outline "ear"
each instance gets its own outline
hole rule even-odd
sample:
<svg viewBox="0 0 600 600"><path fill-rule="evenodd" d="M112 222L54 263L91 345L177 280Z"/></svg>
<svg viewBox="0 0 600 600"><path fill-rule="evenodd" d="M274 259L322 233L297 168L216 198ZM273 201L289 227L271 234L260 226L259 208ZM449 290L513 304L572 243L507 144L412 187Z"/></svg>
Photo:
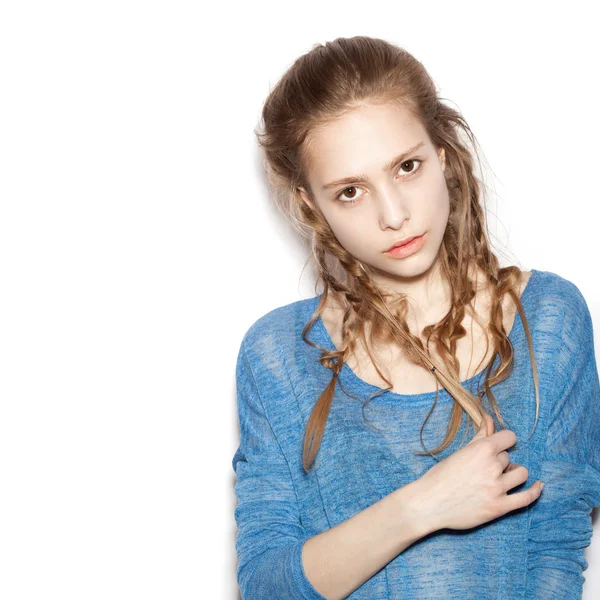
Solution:
<svg viewBox="0 0 600 600"><path fill-rule="evenodd" d="M442 146L438 151L438 156L440 161L442 165L442 169L445 170L446 161L445 158L445 150Z"/></svg>
<svg viewBox="0 0 600 600"><path fill-rule="evenodd" d="M302 200L303 201L314 211L316 211L316 208L313 202L306 191L303 187L298 187L297 186L296 191L300 196Z"/></svg>

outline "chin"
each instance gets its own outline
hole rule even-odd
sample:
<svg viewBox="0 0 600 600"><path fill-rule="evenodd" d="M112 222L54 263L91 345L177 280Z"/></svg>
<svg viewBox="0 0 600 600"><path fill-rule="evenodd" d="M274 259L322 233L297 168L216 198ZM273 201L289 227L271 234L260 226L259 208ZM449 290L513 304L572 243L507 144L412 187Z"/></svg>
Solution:
<svg viewBox="0 0 600 600"><path fill-rule="evenodd" d="M394 262L386 261L385 264L374 266L375 269L382 274L387 274L393 277L411 278L420 276L427 272L431 268L435 261L430 259L419 253Z"/></svg>

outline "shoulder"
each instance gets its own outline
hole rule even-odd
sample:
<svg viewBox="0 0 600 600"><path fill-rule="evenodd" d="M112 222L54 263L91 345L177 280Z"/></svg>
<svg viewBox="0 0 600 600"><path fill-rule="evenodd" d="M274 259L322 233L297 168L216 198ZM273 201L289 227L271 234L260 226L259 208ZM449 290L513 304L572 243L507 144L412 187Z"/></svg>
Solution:
<svg viewBox="0 0 600 600"><path fill-rule="evenodd" d="M536 277L533 286L532 293L539 316L556 320L558 324L564 323L572 324L577 321L589 319L589 307L581 290L572 280L550 271L536 271Z"/></svg>
<svg viewBox="0 0 600 600"><path fill-rule="evenodd" d="M547 353L555 375L560 379L567 380L572 372L576 370L576 365L594 356L594 335L592 318L587 301L578 285L569 279L548 271L537 271L536 286L532 291L532 319L539 335L538 342Z"/></svg>
<svg viewBox="0 0 600 600"><path fill-rule="evenodd" d="M302 340L302 330L312 314L311 306L316 306L316 297L300 300L272 309L253 322L248 328L243 336L241 344L246 352L265 358L276 355L281 355L292 349L295 344Z"/></svg>

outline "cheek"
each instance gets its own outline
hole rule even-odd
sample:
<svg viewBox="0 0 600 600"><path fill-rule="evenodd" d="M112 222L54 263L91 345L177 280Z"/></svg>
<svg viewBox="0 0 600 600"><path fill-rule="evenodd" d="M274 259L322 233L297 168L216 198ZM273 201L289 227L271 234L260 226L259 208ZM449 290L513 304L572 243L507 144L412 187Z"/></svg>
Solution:
<svg viewBox="0 0 600 600"><path fill-rule="evenodd" d="M447 218L449 214L450 204L449 194L446 182L442 174L432 187L430 191L430 197L434 199L434 202L432 203L433 213L437 215L438 218Z"/></svg>
<svg viewBox="0 0 600 600"><path fill-rule="evenodd" d="M343 246L347 249L355 248L360 244L361 237L359 229L355 223L344 221L332 225L332 229L336 237L342 246Z"/></svg>
<svg viewBox="0 0 600 600"><path fill-rule="evenodd" d="M444 172L440 169L436 174L436 176L431 180L430 191L435 197L439 203L448 202L449 196L446 179L445 180Z"/></svg>
<svg viewBox="0 0 600 600"><path fill-rule="evenodd" d="M349 252L354 253L369 244L369 235L365 228L365 219L353 218L349 218L334 219L328 220L330 227L339 243Z"/></svg>

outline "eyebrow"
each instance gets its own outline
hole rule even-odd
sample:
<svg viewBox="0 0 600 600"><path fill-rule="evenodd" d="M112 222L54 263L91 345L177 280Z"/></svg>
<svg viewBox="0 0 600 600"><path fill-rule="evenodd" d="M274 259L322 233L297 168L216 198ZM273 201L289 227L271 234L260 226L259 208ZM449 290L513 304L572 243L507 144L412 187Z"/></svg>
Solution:
<svg viewBox="0 0 600 600"><path fill-rule="evenodd" d="M322 189L325 190L345 184L351 184L358 181L368 181L368 177L364 174L350 176L336 180L324 185ZM395 165L400 163L413 153L423 146L425 142L422 141L411 148L393 158L390 162L383 167L383 171L391 170Z"/></svg>

